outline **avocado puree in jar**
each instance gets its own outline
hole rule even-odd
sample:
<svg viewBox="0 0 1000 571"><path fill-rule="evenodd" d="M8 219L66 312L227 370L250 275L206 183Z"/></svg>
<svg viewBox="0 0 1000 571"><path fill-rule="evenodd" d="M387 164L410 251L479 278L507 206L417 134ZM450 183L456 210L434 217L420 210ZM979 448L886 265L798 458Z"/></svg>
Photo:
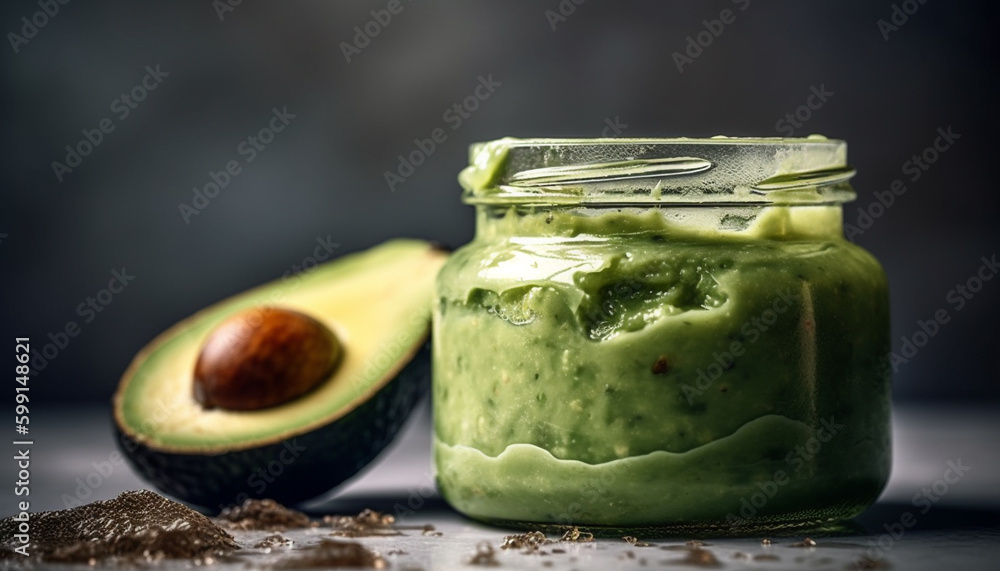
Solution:
<svg viewBox="0 0 1000 571"><path fill-rule="evenodd" d="M855 515L879 495L889 472L888 291L884 272L873 256L843 239L840 205L771 205L650 208L498 205L478 208L477 238L454 254L439 276L434 328L434 450L439 485L449 504L472 517L501 522L542 522L621 527L699 527L737 532L743 526L834 521ZM490 181L503 156L465 173L466 180Z"/></svg>

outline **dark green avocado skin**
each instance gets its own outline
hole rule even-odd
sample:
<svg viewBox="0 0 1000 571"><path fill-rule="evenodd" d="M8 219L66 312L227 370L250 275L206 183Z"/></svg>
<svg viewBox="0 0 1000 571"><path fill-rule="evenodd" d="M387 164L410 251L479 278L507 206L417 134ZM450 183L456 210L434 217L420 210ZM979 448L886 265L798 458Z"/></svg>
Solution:
<svg viewBox="0 0 1000 571"><path fill-rule="evenodd" d="M421 398L427 394L430 382L430 347L426 343L402 370L375 395L345 416L310 432L269 445L219 454L177 454L156 450L129 437L114 423L116 441L135 470L163 492L178 499L204 508L213 513L251 498L269 498L285 504L297 504L321 495L355 475L371 462L393 439Z"/></svg>

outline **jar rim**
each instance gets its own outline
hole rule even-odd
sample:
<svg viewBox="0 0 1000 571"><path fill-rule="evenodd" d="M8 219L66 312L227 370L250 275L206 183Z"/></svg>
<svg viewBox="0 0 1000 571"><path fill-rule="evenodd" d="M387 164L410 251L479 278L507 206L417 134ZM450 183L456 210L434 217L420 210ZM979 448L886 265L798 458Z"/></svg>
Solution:
<svg viewBox="0 0 1000 571"><path fill-rule="evenodd" d="M660 138L532 138L528 139L506 138L470 145L469 166L461 172L458 179L464 190L463 202L475 205L540 204L690 204L840 204L856 198L848 180L856 173L846 162L847 142L815 135L803 138L764 137Z"/></svg>

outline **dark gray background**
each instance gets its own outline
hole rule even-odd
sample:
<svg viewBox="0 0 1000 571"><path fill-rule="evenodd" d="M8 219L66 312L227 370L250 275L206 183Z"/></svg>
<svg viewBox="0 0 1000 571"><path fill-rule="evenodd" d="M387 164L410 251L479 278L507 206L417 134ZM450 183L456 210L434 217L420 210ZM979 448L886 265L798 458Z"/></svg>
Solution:
<svg viewBox="0 0 1000 571"><path fill-rule="evenodd" d="M738 2L585 2L552 30L544 11L560 9L558 0L527 2L411 2L348 64L340 48L387 2L245 2L220 20L210 0L194 2L70 2L15 53L8 42L3 45L3 204L0 210L0 311L4 337L31 336L36 347L72 319L82 330L33 380L33 396L45 400L107 400L132 355L161 330L205 305L281 275L312 254L319 236L340 244L337 253L349 253L399 235L429 238L457 246L471 238L472 211L460 203L456 178L470 142L506 136L600 136L608 120L628 124L627 136L777 135L775 122L807 101L812 85L834 93L796 134L820 133L848 140L859 200L844 211L849 222L897 177L905 161L933 143L937 129L950 127L962 137L857 240L882 260L890 278L895 344L943 307L953 318L895 377L897 399L1000 401L1000 337L996 325L1000 280L990 282L959 312L944 299L949 290L975 274L981 257L999 253L993 135L997 130L996 3L929 0L885 41L876 22L892 15L892 1L751 1L744 12ZM204 211L185 225L177 206L233 158L245 169ZM449 138L393 193L382 174L439 126ZM107 116L116 129L60 184L50 165ZM737 18L681 74L670 56L728 7ZM273 107L298 115L250 165L237 152L238 143L267 124ZM170 75L123 121L109 106L157 64ZM108 284L111 270L123 267L137 278L88 324L76 307ZM442 112L472 93L483 74L502 84L456 131L443 121ZM17 0L0 6L0 29L17 33L39 8L35 1Z"/></svg>

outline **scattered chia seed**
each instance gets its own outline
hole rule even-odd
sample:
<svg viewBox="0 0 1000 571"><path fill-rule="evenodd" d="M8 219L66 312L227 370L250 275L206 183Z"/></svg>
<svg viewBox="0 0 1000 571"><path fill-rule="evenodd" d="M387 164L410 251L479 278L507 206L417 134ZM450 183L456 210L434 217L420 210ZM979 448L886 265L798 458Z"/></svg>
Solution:
<svg viewBox="0 0 1000 571"><path fill-rule="evenodd" d="M470 565L489 566L493 567L501 565L500 563L496 558L496 554L495 550L491 544L487 542L480 542L476 547L476 553L466 562Z"/></svg>
<svg viewBox="0 0 1000 571"><path fill-rule="evenodd" d="M389 565L379 554L367 549L357 542L322 539L319 543L301 551L302 555L284 560L276 568L283 569L324 569L334 567L347 567L383 569Z"/></svg>
<svg viewBox="0 0 1000 571"><path fill-rule="evenodd" d="M286 507L271 499L247 499L239 506L224 509L217 518L220 524L226 528L240 530L280 530L304 528L313 525L309 517L303 513Z"/></svg>
<svg viewBox="0 0 1000 571"><path fill-rule="evenodd" d="M95 564L113 561L123 564L151 563L167 559L190 559L198 563L206 563L239 549L233 537L202 514L148 490L126 491L113 499L95 502L71 509L31 514L31 558L50 562ZM0 521L0 560L12 557L18 522L9 517Z"/></svg>

